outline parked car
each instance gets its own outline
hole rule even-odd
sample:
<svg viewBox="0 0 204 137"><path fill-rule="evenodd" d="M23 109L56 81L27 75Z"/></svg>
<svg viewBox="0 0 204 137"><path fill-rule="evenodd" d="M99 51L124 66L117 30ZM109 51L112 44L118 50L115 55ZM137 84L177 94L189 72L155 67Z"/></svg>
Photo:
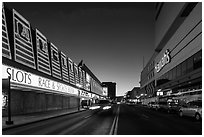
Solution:
<svg viewBox="0 0 204 137"><path fill-rule="evenodd" d="M159 104L156 102L149 102L148 105L149 108L157 110L159 109Z"/></svg>
<svg viewBox="0 0 204 137"><path fill-rule="evenodd" d="M90 100L82 100L81 103L82 108L89 108L90 104Z"/></svg>
<svg viewBox="0 0 204 137"><path fill-rule="evenodd" d="M196 120L200 120L202 117L202 100L194 100L196 101L191 101L183 105L182 106L179 111L179 116L182 117L184 116L195 117Z"/></svg>
<svg viewBox="0 0 204 137"><path fill-rule="evenodd" d="M178 113L179 112L180 106L178 100L172 99L168 99L167 101L163 101L158 103L159 105L159 109L162 110L163 110L169 113L171 112Z"/></svg>

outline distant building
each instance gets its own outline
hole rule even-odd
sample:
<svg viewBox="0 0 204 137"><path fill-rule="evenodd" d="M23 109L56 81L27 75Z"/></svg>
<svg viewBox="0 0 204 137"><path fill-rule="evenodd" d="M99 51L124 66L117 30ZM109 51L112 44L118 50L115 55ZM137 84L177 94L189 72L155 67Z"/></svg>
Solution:
<svg viewBox="0 0 204 137"><path fill-rule="evenodd" d="M115 99L116 97L116 83L114 82L102 82L102 86L103 88L107 88L107 93L108 91L107 97L109 97L111 99Z"/></svg>
<svg viewBox="0 0 204 137"><path fill-rule="evenodd" d="M140 96L141 92L140 91L140 87L135 87L130 91L128 91L126 95L127 97L127 99L134 99L137 97L135 96Z"/></svg>
<svg viewBox="0 0 204 137"><path fill-rule="evenodd" d="M116 96L116 100L117 102L121 102L122 101L124 96Z"/></svg>

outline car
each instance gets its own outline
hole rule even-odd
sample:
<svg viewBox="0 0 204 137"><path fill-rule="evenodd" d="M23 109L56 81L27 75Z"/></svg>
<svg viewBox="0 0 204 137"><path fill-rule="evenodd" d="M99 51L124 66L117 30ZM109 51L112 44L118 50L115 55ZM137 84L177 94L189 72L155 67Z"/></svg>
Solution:
<svg viewBox="0 0 204 137"><path fill-rule="evenodd" d="M165 101L159 101L158 103L160 111L161 110L165 111L169 113L171 112L178 113L179 109L180 109L180 105L178 101L179 100L173 99L169 99Z"/></svg>
<svg viewBox="0 0 204 137"><path fill-rule="evenodd" d="M201 120L202 116L202 100L196 100L188 102L187 103L182 105L182 106L179 110L179 116L182 117L184 116L193 117L197 120Z"/></svg>
<svg viewBox="0 0 204 137"><path fill-rule="evenodd" d="M108 100L99 100L93 105L88 109L97 109L104 110L104 111L108 110L112 107L112 103Z"/></svg>
<svg viewBox="0 0 204 137"><path fill-rule="evenodd" d="M159 109L159 104L156 102L149 102L148 105L149 108L157 110Z"/></svg>
<svg viewBox="0 0 204 137"><path fill-rule="evenodd" d="M89 108L90 104L90 101L88 100L82 100L81 103L82 108L87 108L85 109Z"/></svg>

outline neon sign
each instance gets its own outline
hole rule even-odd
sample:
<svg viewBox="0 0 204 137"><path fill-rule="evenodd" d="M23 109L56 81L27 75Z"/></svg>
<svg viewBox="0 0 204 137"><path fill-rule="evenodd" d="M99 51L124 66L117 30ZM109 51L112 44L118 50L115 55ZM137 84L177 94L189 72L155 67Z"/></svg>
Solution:
<svg viewBox="0 0 204 137"><path fill-rule="evenodd" d="M78 89L70 86L53 80L43 77L18 69L9 66L3 65L2 66L2 70L3 78L7 78L9 75L11 78L11 84L14 84L22 86L26 88L31 87L35 89L41 90L45 89L44 90L51 92L55 91L60 92L67 93L71 94L78 95Z"/></svg>
<svg viewBox="0 0 204 137"><path fill-rule="evenodd" d="M155 67L157 73L166 65L171 62L170 61L171 59L169 53L170 55L169 49L167 49L164 54L162 58L159 62L159 63L156 64Z"/></svg>

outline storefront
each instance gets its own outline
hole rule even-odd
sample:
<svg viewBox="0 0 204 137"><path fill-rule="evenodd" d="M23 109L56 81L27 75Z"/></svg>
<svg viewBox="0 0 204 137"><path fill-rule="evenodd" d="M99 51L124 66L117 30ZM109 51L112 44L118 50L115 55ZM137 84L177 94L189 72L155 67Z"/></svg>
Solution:
<svg viewBox="0 0 204 137"><path fill-rule="evenodd" d="M80 102L83 98L87 98L92 99L91 94L96 92L91 90L91 76L90 78L85 70L84 70L58 49L56 45L49 41L47 39L40 30L33 28L29 22L21 15L17 11L13 9L9 9L3 5L2 12L2 79L10 78L11 107L11 111L12 115L32 113L35 112L39 112L64 109L76 108L80 108ZM6 89L3 88L3 106L2 110L3 112L3 116L7 114L7 102L8 98ZM102 93L97 96L102 96Z"/></svg>
<svg viewBox="0 0 204 137"><path fill-rule="evenodd" d="M10 81L11 103L11 110L13 115L15 114L19 114L37 112L52 110L71 108L78 107L79 103L78 89L60 82L47 78L19 69L10 66L4 65L2 65L2 78L8 78L9 75L11 77ZM3 115L7 113L4 110L3 108Z"/></svg>
<svg viewBox="0 0 204 137"><path fill-rule="evenodd" d="M165 56L166 51L161 59L161 57L156 58L156 62L158 62L155 67L156 85L156 90L162 90L171 89L172 93L188 91L189 90L197 89L201 89L202 87L202 57L201 40L201 36L200 39L194 39L196 40L196 44L193 42L188 45L181 48L182 50L178 51L174 51L174 47L170 52L168 48L165 50L169 52L167 56ZM162 93L165 94L167 93Z"/></svg>

